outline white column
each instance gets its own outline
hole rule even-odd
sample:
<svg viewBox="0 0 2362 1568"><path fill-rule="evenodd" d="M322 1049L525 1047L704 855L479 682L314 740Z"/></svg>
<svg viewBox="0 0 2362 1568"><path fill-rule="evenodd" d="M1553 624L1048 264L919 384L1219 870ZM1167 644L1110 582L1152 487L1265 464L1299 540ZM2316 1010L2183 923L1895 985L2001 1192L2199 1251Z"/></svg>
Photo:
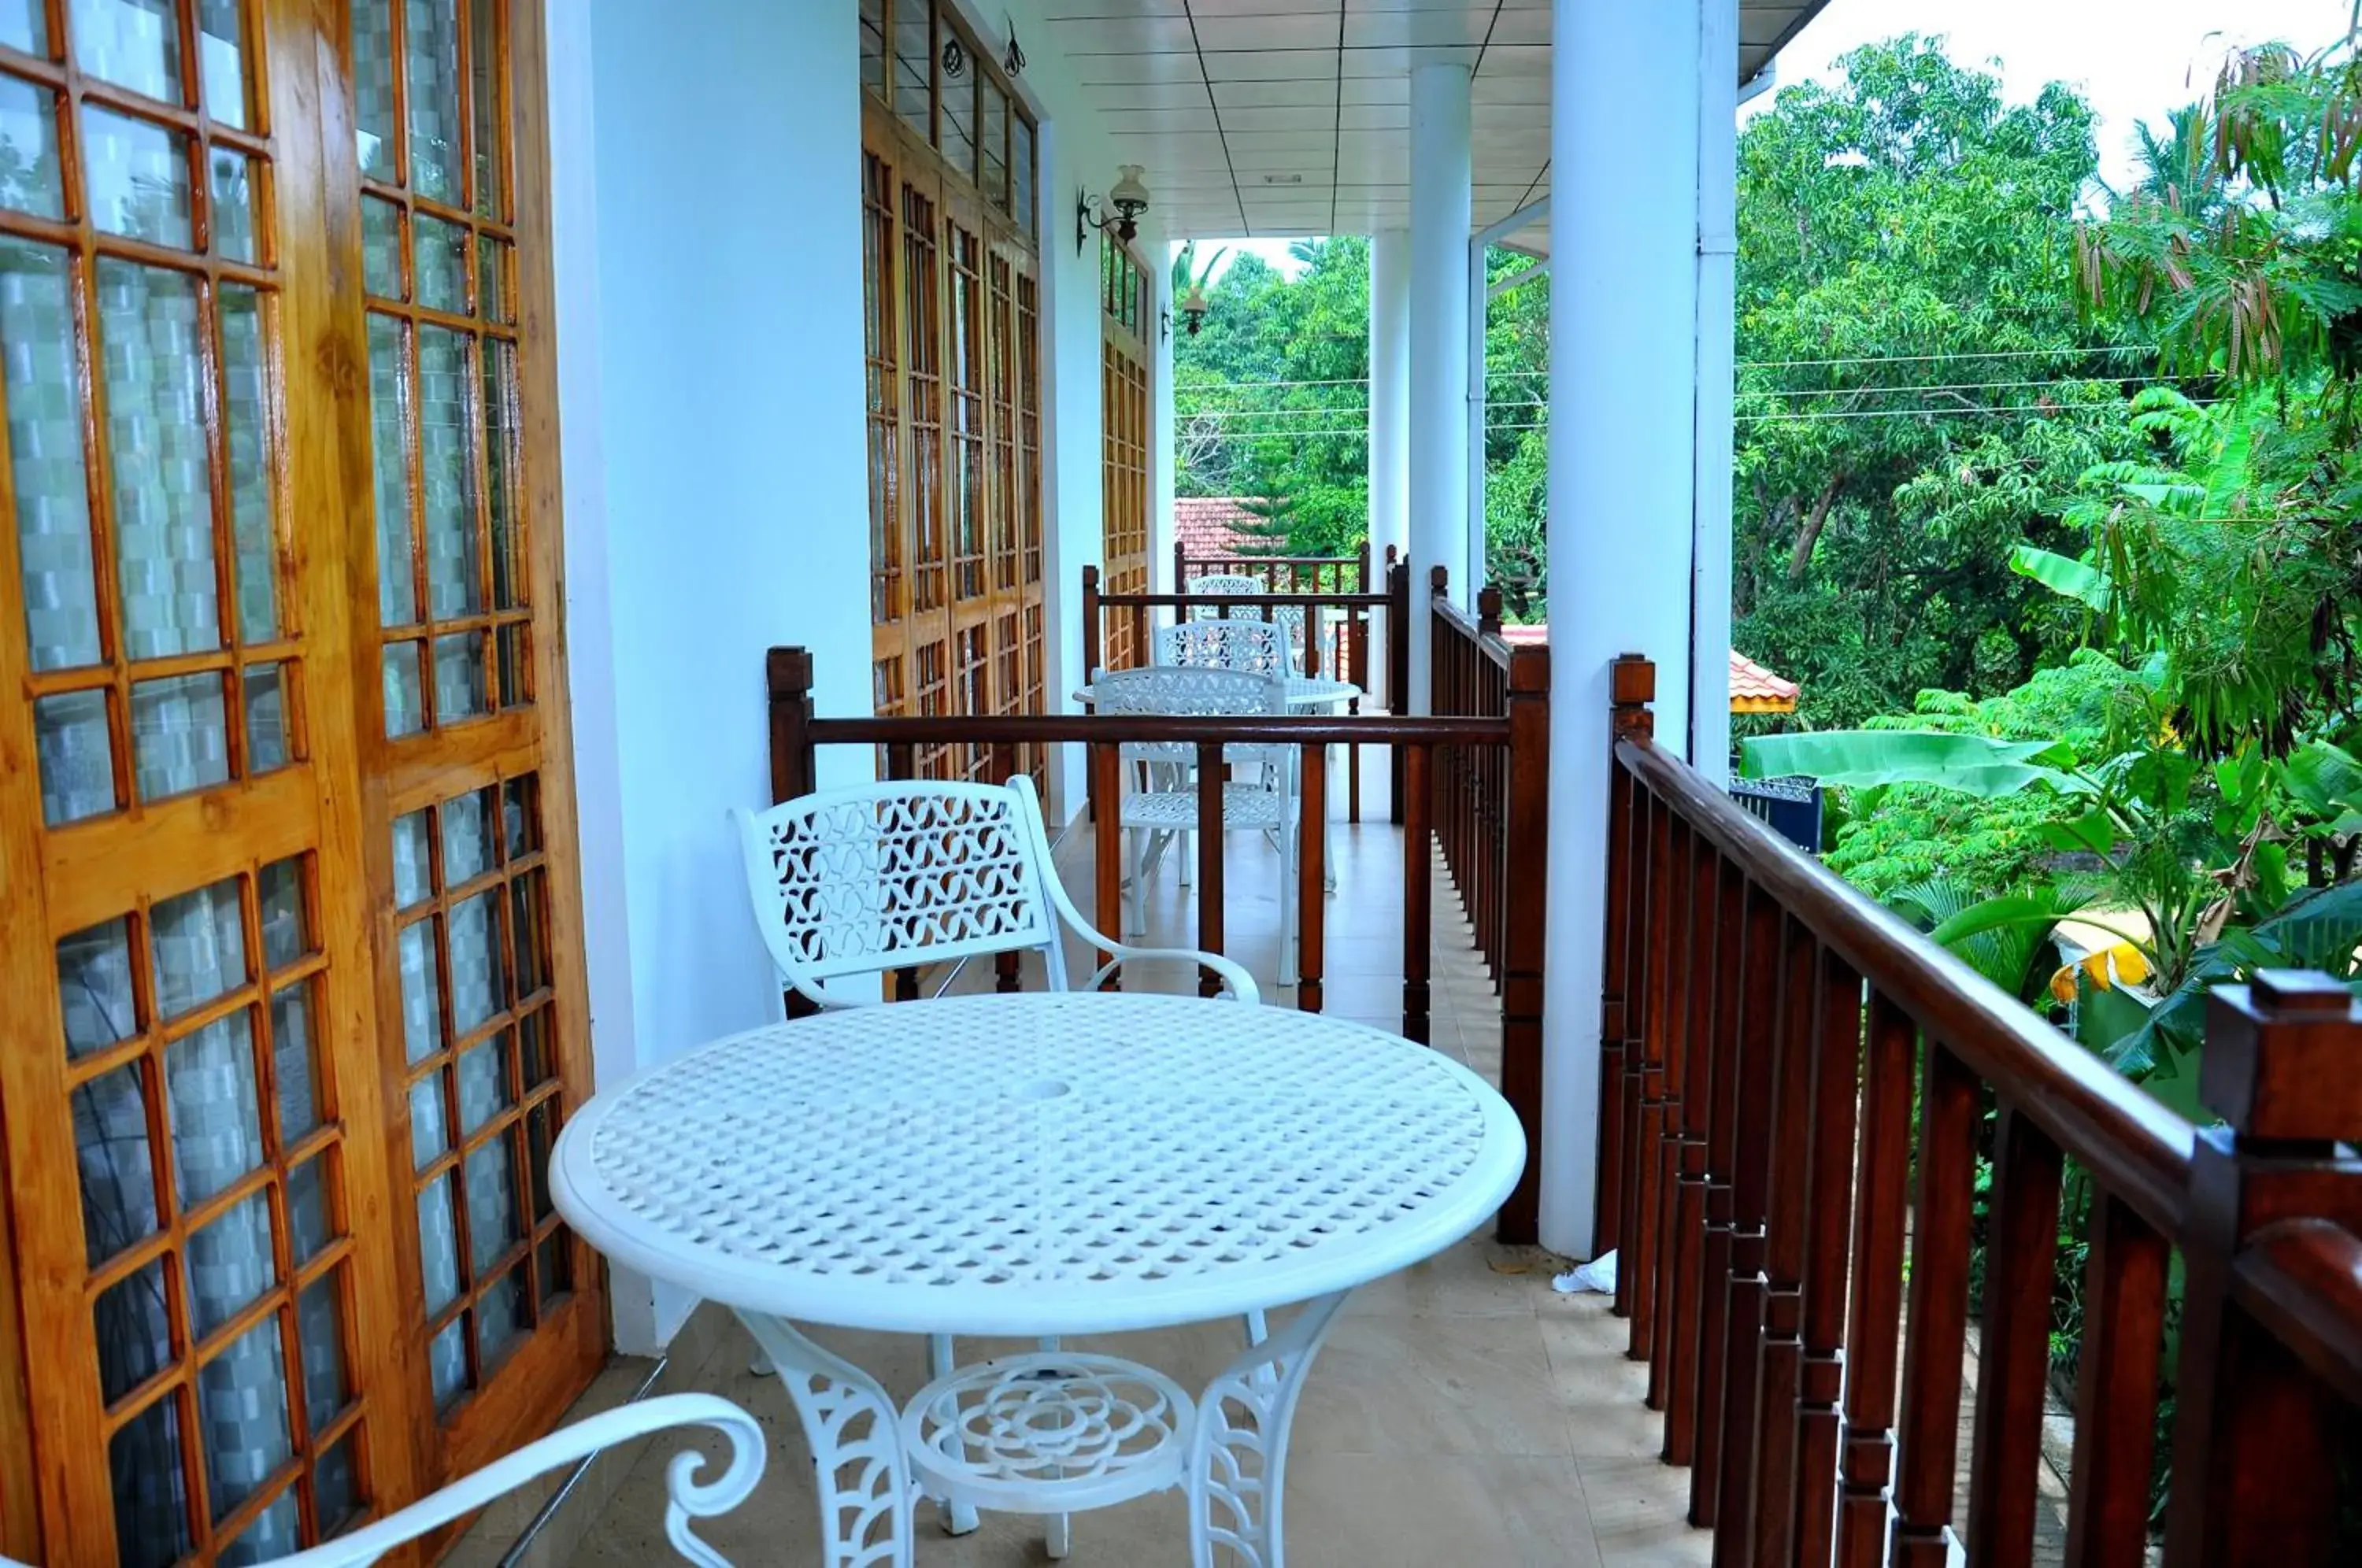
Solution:
<svg viewBox="0 0 2362 1568"><path fill-rule="evenodd" d="M1462 65L1437 65L1416 68L1411 80L1411 193L1408 436L1408 541L1412 567L1409 666L1412 712L1429 712L1431 617L1425 613L1430 568L1440 563L1451 571L1455 598L1464 591L1467 460L1466 431L1468 284L1468 242L1473 224L1470 74Z"/></svg>
<svg viewBox="0 0 2362 1568"><path fill-rule="evenodd" d="M1409 237L1406 230L1391 230L1373 236L1371 246L1369 387L1369 538L1374 591L1382 591L1386 549L1406 550L1408 545L1407 516L1409 400ZM1391 668L1385 657L1389 639L1401 634L1382 617L1370 651L1371 669L1379 672ZM1389 692L1387 702L1399 706L1404 694Z"/></svg>
<svg viewBox="0 0 2362 1568"><path fill-rule="evenodd" d="M1140 253L1150 260L1154 349L1152 365L1152 411L1148 460L1150 481L1148 532L1152 591L1176 591L1178 585L1173 582L1174 503L1175 489L1175 409L1174 368L1178 334L1186 330L1176 318L1172 283L1173 245L1160 238L1141 245Z"/></svg>
<svg viewBox="0 0 2362 1568"><path fill-rule="evenodd" d="M1736 6L1706 0L1702 12L1699 67L1695 445L1691 697L1688 756L1696 768L1716 785L1727 784L1730 746L1728 657L1732 617L1733 487L1735 359L1738 60L1739 40Z"/></svg>
<svg viewBox="0 0 2362 1568"><path fill-rule="evenodd" d="M1656 734L1671 750L1684 751L1688 738L1697 428L1696 353L1701 12L1732 12L1737 0L1553 0L1553 248L1550 369L1549 581L1551 605L1552 696L1540 1234L1546 1246L1580 1257L1592 1250L1596 1156L1610 661L1633 651L1658 662Z"/></svg>

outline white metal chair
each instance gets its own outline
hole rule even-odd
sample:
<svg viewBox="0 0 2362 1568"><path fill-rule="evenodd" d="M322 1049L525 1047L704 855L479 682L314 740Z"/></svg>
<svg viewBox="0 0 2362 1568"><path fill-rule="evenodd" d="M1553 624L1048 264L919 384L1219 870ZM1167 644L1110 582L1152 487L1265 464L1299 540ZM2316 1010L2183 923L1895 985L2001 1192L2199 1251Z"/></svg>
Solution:
<svg viewBox="0 0 2362 1568"><path fill-rule="evenodd" d="M1264 677L1284 677L1287 673L1286 646L1282 628L1273 621L1234 618L1227 620L1187 621L1156 630L1154 641L1154 664L1160 667L1239 670Z"/></svg>
<svg viewBox="0 0 2362 1568"><path fill-rule="evenodd" d="M1241 670L1161 665L1144 669L1096 673L1093 681L1095 705L1100 713L1175 716L1285 716L1288 710L1284 679ZM1296 981L1294 876L1297 855L1297 752L1293 746L1231 745L1223 754L1233 769L1253 769L1258 777L1224 782L1222 832L1258 832L1272 842L1279 856L1280 981L1285 986ZM1144 788L1131 789L1129 776L1118 815L1130 841L1131 877L1127 900L1128 933L1144 931L1142 903L1147 878L1171 842L1198 831L1198 792L1184 770L1162 758L1150 758ZM1180 630L1204 630L1225 624L1210 623Z"/></svg>
<svg viewBox="0 0 2362 1568"><path fill-rule="evenodd" d="M1262 594L1267 587L1260 578L1235 574L1209 574L1191 580L1187 583L1185 591L1190 595L1222 596L1238 596ZM1227 606L1191 606L1187 618L1193 621L1207 621L1241 617Z"/></svg>
<svg viewBox="0 0 2362 1568"><path fill-rule="evenodd" d="M676 1454L667 1470L666 1532L676 1552L699 1568L732 1568L729 1561L690 1533L690 1521L727 1514L749 1497L764 1472L767 1452L765 1430L754 1417L730 1401L707 1394L680 1394L627 1404L557 1430L389 1516L315 1547L269 1560L263 1568L365 1568L400 1547L476 1511L539 1475L582 1460L607 1445L691 1424L713 1429L728 1440L731 1457L720 1474L710 1481L698 1479L708 1462L694 1451ZM2 1556L0 1568L30 1568Z"/></svg>

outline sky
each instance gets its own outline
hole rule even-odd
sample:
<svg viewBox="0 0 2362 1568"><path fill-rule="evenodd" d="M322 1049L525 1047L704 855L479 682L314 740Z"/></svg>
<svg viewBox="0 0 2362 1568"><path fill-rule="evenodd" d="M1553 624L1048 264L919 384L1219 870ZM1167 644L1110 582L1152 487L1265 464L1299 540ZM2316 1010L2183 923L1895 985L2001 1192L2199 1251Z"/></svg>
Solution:
<svg viewBox="0 0 2362 1568"><path fill-rule="evenodd" d="M1836 0L1781 54L1778 83L1832 79L1836 58L1863 44L1911 31L1943 36L1953 60L1997 71L2009 102L2029 102L2048 81L2064 81L2079 88L2094 107L2103 180L2120 189L2133 178L2133 128L2142 117L2160 122L2168 110L2202 95L2230 47L2267 41L2287 41L2308 52L2338 39L2353 20L2355 0ZM1260 256L1291 276L1302 269L1286 255L1289 239L1220 241ZM1768 94L1749 108L1757 113L1772 100Z"/></svg>

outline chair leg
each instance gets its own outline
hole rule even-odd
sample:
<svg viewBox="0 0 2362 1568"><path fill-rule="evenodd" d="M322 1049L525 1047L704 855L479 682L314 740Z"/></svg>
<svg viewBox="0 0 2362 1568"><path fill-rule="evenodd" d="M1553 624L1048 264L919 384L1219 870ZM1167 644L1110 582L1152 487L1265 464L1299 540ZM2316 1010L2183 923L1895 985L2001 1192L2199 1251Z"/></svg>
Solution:
<svg viewBox="0 0 2362 1568"><path fill-rule="evenodd" d="M1280 845L1279 984L1290 988L1298 982L1297 888L1297 841L1295 833L1284 829Z"/></svg>
<svg viewBox="0 0 2362 1568"><path fill-rule="evenodd" d="M1132 873L1127 889L1124 935L1138 936L1144 933L1144 884L1147 873L1149 834L1143 830L1134 829L1126 835L1130 843Z"/></svg>
<svg viewBox="0 0 2362 1568"><path fill-rule="evenodd" d="M972 1506L947 1504L939 1507L944 1532L956 1536L973 1532L980 1526L977 1512ZM931 1379L948 1376L956 1366L953 1338L949 1335L932 1335L929 1341Z"/></svg>

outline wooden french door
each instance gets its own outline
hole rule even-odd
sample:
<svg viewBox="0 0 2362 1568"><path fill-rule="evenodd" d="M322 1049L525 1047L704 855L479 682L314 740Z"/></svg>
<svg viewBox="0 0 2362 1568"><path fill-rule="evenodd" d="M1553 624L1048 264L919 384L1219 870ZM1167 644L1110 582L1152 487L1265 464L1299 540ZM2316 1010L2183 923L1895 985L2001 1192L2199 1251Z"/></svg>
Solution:
<svg viewBox="0 0 2362 1568"><path fill-rule="evenodd" d="M1153 298L1144 267L1112 236L1101 235L1103 423L1102 522L1102 580L1104 591L1118 594L1145 593L1151 584L1149 507L1150 434L1153 413L1151 372ZM1151 649L1134 646L1133 617L1117 615L1106 629L1102 653L1109 668L1120 668L1150 663Z"/></svg>
<svg viewBox="0 0 2362 1568"><path fill-rule="evenodd" d="M603 1316L593 1260L551 1215L543 1167L561 1117L589 1087L559 586L541 6L528 0L23 0L0 6L0 379L10 525L0 534L0 959L12 1003L0 1022L0 1133L8 1223L0 1251L0 1546L50 1564L231 1564L294 1551L507 1449L565 1406L599 1363Z"/></svg>
<svg viewBox="0 0 2362 1568"><path fill-rule="evenodd" d="M870 506L873 697L879 714L989 714L1042 711L1045 695L1039 282L1032 226L1034 130L1005 83L947 9L918 0L861 1L865 121L862 182ZM988 747L934 747L911 759L922 776L984 778L993 764Z"/></svg>

